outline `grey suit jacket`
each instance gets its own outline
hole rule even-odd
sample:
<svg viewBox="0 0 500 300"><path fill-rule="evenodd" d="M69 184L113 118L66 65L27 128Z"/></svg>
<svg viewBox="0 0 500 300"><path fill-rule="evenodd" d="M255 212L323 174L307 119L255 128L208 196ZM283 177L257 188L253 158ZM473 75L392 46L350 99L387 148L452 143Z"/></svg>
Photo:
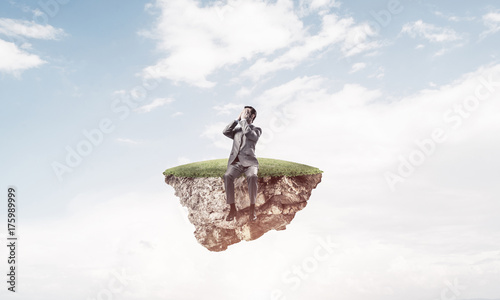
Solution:
<svg viewBox="0 0 500 300"><path fill-rule="evenodd" d="M237 158L244 167L258 165L258 161L255 154L255 147L258 140L262 132L261 128L255 126L247 123L245 119L238 121L241 127L235 128L238 123L236 120L232 122L226 126L223 132L224 135L234 140L230 156L228 162L228 166Z"/></svg>

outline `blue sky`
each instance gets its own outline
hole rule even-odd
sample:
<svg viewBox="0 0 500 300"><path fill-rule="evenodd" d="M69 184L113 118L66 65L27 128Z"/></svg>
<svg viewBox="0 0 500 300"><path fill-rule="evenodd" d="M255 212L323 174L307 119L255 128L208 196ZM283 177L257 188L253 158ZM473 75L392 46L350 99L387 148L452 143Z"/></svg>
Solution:
<svg viewBox="0 0 500 300"><path fill-rule="evenodd" d="M104 296L113 284L115 299L190 299L201 296L211 299L273 299L313 297L323 299L440 299L499 299L499 244L498 199L500 78L500 9L495 1L336 1L332 0L228 1L97 1L46 0L40 1L3 1L0 5L0 110L2 146L0 183L18 187L20 202L20 299L92 299ZM299 213L285 232L270 232L258 240L232 246L224 253L210 253L196 242L183 208L161 174L167 168L188 162L227 157L232 143L220 133L226 124L236 118L244 105L252 105L259 111L255 124L264 129L256 155L310 164L324 170L323 181L312 194L308 207ZM302 278L293 275L294 268L314 259L314 249L330 238L337 248ZM117 273L126 272L128 279L115 286ZM289 283L291 278L300 278L298 287ZM242 295L249 283L254 290Z"/></svg>

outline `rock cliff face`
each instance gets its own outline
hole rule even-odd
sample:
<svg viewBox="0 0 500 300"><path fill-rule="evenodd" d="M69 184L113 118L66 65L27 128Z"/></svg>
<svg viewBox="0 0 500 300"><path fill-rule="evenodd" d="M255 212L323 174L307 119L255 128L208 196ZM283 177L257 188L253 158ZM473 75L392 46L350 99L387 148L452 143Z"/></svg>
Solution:
<svg viewBox="0 0 500 300"><path fill-rule="evenodd" d="M255 211L258 219L253 222L249 222L248 212L250 203L248 193L246 178L242 177L235 180L235 201L238 212L236 218L232 221L226 221L225 218L229 211L229 206L226 202L225 192L223 179L218 177L200 178L192 178L178 177L171 175L165 177L165 182L175 188L175 195L180 198L181 205L186 206L189 212L188 218L196 228L194 234L199 243L211 251L225 251L229 245L237 243L243 240L248 241L257 239L269 230L284 230L294 217L296 212L305 207L313 189L321 182L321 174L288 177L284 176L258 178L258 191Z"/></svg>

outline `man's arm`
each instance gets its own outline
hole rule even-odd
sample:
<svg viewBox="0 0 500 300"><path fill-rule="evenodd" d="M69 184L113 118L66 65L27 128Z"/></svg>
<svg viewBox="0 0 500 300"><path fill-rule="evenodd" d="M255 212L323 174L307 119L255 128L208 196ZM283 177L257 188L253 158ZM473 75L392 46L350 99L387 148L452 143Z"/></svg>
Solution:
<svg viewBox="0 0 500 300"><path fill-rule="evenodd" d="M252 129L248 124L246 120L247 119L241 119L239 123L242 129L243 135L244 133L248 140L249 139L255 141L256 143L262 133L262 130L258 127L254 127L253 131Z"/></svg>
<svg viewBox="0 0 500 300"><path fill-rule="evenodd" d="M223 131L223 134L228 137L232 139L234 138L234 133L235 135L234 129L238 123L237 119L236 121L235 119L233 122L227 125Z"/></svg>

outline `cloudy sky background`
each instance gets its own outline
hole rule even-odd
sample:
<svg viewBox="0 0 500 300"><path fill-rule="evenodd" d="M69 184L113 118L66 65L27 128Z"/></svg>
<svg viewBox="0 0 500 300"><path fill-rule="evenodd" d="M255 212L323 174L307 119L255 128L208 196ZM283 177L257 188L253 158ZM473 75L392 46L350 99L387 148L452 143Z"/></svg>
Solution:
<svg viewBox="0 0 500 300"><path fill-rule="evenodd" d="M19 199L19 299L26 299L251 299L455 299L500 299L499 157L500 107L500 9L495 1L355 1L312 0L246 1L86 1L51 0L45 1L3 1L0 5L0 112L2 145L0 186L16 185ZM269 232L257 241L236 243L223 253L211 253L195 241L192 227L172 188L163 183L163 170L180 164L228 156L231 142L221 134L223 127L237 116L244 105L253 105L259 111L255 124L264 129L256 154L313 165L324 171L322 183L314 190L308 205L283 232ZM7 247L0 247L0 257L7 257ZM1 209L1 221L6 222L6 209ZM2 288L1 298L13 296ZM6 271L6 259L2 259L1 268ZM0 232L5 242L6 225ZM81 151L78 160L72 151Z"/></svg>

